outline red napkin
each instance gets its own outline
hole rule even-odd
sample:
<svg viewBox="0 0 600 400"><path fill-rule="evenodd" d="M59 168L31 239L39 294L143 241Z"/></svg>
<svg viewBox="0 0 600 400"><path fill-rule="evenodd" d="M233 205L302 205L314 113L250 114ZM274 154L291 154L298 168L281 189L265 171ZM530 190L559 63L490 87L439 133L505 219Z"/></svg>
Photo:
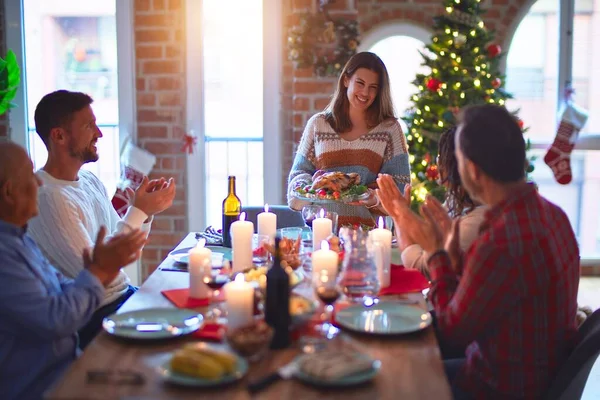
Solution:
<svg viewBox="0 0 600 400"><path fill-rule="evenodd" d="M225 301L224 291L220 291L220 295L215 298L211 297L212 298L198 299L189 297L189 288L184 288L180 289L176 289L161 291L164 296L176 306L179 308L193 308L207 306L214 302L220 302Z"/></svg>
<svg viewBox="0 0 600 400"><path fill-rule="evenodd" d="M417 270L411 269L407 269L399 265L392 265L391 269L390 286L381 289L379 295L381 296L386 295L410 293L411 292L419 292L430 287L430 283L424 275Z"/></svg>
<svg viewBox="0 0 600 400"><path fill-rule="evenodd" d="M221 342L225 335L227 329L225 325L220 324L212 322L205 322L201 328L193 333L192 336L196 338L204 340L211 341Z"/></svg>

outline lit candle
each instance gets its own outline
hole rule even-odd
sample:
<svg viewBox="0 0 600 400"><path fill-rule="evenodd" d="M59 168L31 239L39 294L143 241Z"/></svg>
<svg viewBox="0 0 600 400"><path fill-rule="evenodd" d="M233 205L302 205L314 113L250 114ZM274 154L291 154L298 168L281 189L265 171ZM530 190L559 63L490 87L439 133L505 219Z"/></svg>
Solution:
<svg viewBox="0 0 600 400"><path fill-rule="evenodd" d="M258 235L264 235L268 236L272 239L274 239L276 235L277 223L277 217L275 213L269 212L269 205L265 203L264 212L259 213L257 217L258 231L257 230Z"/></svg>
<svg viewBox="0 0 600 400"><path fill-rule="evenodd" d="M323 240L327 239L332 233L332 220L324 217L325 215L325 210L321 209L319 217L314 219L312 224L313 242L313 251L320 249L321 244Z"/></svg>
<svg viewBox="0 0 600 400"><path fill-rule="evenodd" d="M189 278L189 297L194 298L209 298L209 289L203 281L205 276L210 273L211 267L211 258L212 254L211 250L205 247L205 239L200 239L195 247L194 247L188 252L189 260L188 264Z"/></svg>
<svg viewBox="0 0 600 400"><path fill-rule="evenodd" d="M231 223L232 255L233 273L238 273L253 266L252 259L252 238L254 230L253 222L245 220L246 212L242 212L238 221Z"/></svg>
<svg viewBox="0 0 600 400"><path fill-rule="evenodd" d="M376 257L378 277L380 284L380 288L384 288L390 285L391 248L392 240L392 232L389 230L384 228L384 224L383 217L380 216L378 222L378 228L374 229L369 232L369 236L371 240L378 243L381 247L378 251L381 251L381 257Z"/></svg>
<svg viewBox="0 0 600 400"><path fill-rule="evenodd" d="M228 326L229 329L234 329L243 326L248 325L253 321L253 316L254 288L248 283L244 281L244 275L240 273L235 277L234 281L228 283L224 286L224 290L226 298L226 302Z"/></svg>
<svg viewBox="0 0 600 400"><path fill-rule="evenodd" d="M319 250L313 251L311 258L312 259L313 281L316 283L323 276L327 276L329 280L337 276L338 268L338 253L329 249L329 245L327 241L323 239Z"/></svg>

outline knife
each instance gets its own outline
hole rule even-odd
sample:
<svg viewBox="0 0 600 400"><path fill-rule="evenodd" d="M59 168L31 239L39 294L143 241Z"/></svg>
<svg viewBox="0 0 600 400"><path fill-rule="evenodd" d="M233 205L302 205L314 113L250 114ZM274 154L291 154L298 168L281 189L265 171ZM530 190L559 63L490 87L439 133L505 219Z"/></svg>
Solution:
<svg viewBox="0 0 600 400"><path fill-rule="evenodd" d="M299 366L297 360L293 360L293 361L278 369L273 373L248 384L247 387L248 391L253 394L258 392L266 388L281 379L290 379L298 370Z"/></svg>

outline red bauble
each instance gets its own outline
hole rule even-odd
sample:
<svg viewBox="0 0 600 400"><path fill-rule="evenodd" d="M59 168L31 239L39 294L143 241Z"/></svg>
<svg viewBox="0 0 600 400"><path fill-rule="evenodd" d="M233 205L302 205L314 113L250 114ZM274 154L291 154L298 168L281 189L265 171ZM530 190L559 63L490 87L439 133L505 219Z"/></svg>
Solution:
<svg viewBox="0 0 600 400"><path fill-rule="evenodd" d="M490 44L487 48L487 50L489 57L493 58L500 54L501 52L501 48L499 45L495 44Z"/></svg>
<svg viewBox="0 0 600 400"><path fill-rule="evenodd" d="M428 166L425 172L426 177L431 181L437 180L439 176L439 173L438 166L434 164L432 164Z"/></svg>
<svg viewBox="0 0 600 400"><path fill-rule="evenodd" d="M500 78L496 78L492 80L492 87L496 89L500 87L502 82Z"/></svg>
<svg viewBox="0 0 600 400"><path fill-rule="evenodd" d="M431 157L430 153L426 153L423 158L425 162L429 164L431 161Z"/></svg>
<svg viewBox="0 0 600 400"><path fill-rule="evenodd" d="M524 128L524 124L523 120L519 119L517 119L518 127L519 125L520 129L523 129Z"/></svg>
<svg viewBox="0 0 600 400"><path fill-rule="evenodd" d="M429 78L426 83L427 88L431 91L434 92L436 91L441 87L442 83L441 81L435 78Z"/></svg>

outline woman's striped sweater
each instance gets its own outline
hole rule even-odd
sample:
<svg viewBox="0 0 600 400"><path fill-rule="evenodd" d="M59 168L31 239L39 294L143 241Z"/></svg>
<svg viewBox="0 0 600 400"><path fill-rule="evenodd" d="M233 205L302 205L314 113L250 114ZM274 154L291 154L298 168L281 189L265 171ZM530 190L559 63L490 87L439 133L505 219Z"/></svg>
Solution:
<svg viewBox="0 0 600 400"><path fill-rule="evenodd" d="M388 120L378 125L366 134L353 141L346 141L335 131L326 120L324 114L320 113L310 118L303 133L288 180L288 204L292 209L299 210L311 202L300 200L294 197L294 188L298 185L311 184L312 176L316 170L339 171L346 173L355 172L361 176L361 183L372 188L376 187L376 178L379 173L385 173L390 175L394 178L402 192L405 184L410 183L410 171L406 139L397 120ZM326 204L326 209L339 213L339 226L351 224L365 224L371 226L375 225L374 214L364 206L355 206L338 203Z"/></svg>

